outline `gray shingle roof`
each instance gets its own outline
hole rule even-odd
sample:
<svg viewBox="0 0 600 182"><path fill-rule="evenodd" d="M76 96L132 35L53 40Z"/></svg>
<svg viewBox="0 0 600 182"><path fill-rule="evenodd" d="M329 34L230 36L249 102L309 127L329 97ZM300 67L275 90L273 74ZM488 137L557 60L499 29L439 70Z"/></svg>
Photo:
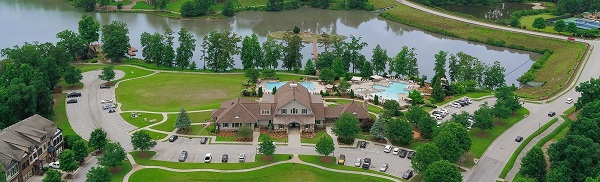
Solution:
<svg viewBox="0 0 600 182"><path fill-rule="evenodd" d="M41 116L36 114L6 128L0 132L0 163L2 163L3 171L8 170L4 168L9 167L12 161L20 161L25 153L30 153L29 149L36 146L40 146L41 142L46 138L52 138L56 132L57 128L54 126L53 122Z"/></svg>

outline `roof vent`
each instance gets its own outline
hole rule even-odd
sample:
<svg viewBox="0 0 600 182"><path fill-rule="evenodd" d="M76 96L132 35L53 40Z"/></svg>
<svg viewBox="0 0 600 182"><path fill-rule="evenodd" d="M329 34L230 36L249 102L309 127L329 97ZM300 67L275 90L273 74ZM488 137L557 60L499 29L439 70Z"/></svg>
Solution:
<svg viewBox="0 0 600 182"><path fill-rule="evenodd" d="M239 119L240 117L239 116L235 116L235 119Z"/></svg>
<svg viewBox="0 0 600 182"><path fill-rule="evenodd" d="M291 83L290 86L291 89L296 88L297 88L297 84L295 83Z"/></svg>
<svg viewBox="0 0 600 182"><path fill-rule="evenodd" d="M354 112L351 114L358 115L356 114L358 113Z"/></svg>

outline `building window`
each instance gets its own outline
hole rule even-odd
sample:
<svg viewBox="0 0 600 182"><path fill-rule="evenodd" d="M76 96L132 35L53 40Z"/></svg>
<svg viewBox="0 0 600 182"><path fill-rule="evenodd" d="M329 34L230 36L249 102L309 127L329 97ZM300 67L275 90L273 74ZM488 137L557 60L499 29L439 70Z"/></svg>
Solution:
<svg viewBox="0 0 600 182"><path fill-rule="evenodd" d="M309 109L302 109L302 114L307 114L308 113L307 110Z"/></svg>
<svg viewBox="0 0 600 182"><path fill-rule="evenodd" d="M242 126L242 124L240 123L232 123L232 127L237 128Z"/></svg>
<svg viewBox="0 0 600 182"><path fill-rule="evenodd" d="M281 109L281 114L287 114L287 109Z"/></svg>
<svg viewBox="0 0 600 182"><path fill-rule="evenodd" d="M222 123L222 127L229 127L229 123Z"/></svg>
<svg viewBox="0 0 600 182"><path fill-rule="evenodd" d="M261 115L269 115L270 114L270 110L261 110Z"/></svg>
<svg viewBox="0 0 600 182"><path fill-rule="evenodd" d="M252 127L252 123L246 123L245 125L248 127Z"/></svg>
<svg viewBox="0 0 600 182"><path fill-rule="evenodd" d="M291 114L297 114L298 113L298 109L294 108L291 109Z"/></svg>
<svg viewBox="0 0 600 182"><path fill-rule="evenodd" d="M321 120L316 120L315 123L317 124L321 124L320 121Z"/></svg>

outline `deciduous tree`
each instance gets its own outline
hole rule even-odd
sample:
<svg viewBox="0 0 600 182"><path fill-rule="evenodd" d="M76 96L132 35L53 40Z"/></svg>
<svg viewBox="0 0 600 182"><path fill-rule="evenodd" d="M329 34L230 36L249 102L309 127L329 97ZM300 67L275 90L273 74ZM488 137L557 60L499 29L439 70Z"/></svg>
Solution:
<svg viewBox="0 0 600 182"><path fill-rule="evenodd" d="M336 75L334 71L329 68L322 68L319 77L319 79L327 83L329 83L335 80Z"/></svg>
<svg viewBox="0 0 600 182"><path fill-rule="evenodd" d="M189 67L190 65L190 61L193 56L193 51L195 51L196 47L195 42L196 40L193 35L184 28L181 28L178 34L179 36L178 40L179 44L179 46L176 51L175 64L175 66L181 69L185 69Z"/></svg>
<svg viewBox="0 0 600 182"><path fill-rule="evenodd" d="M43 182L62 182L62 175L58 170L52 169L48 169L50 170L46 171L46 175L42 181ZM5 180L3 181L7 181L3 178L0 178Z"/></svg>
<svg viewBox="0 0 600 182"><path fill-rule="evenodd" d="M283 0L268 0L267 5L267 11L279 11L283 10L283 4L284 4Z"/></svg>
<svg viewBox="0 0 600 182"><path fill-rule="evenodd" d="M270 68L277 69L279 65L279 61L281 60L282 54L283 45L279 42L276 41L272 39L268 39L262 44L263 50L264 60L259 62L261 62L261 63L260 67L265 68Z"/></svg>
<svg viewBox="0 0 600 182"><path fill-rule="evenodd" d="M108 82L115 78L115 75L114 68L111 64L110 66L103 67L101 75L98 75L100 79Z"/></svg>
<svg viewBox="0 0 600 182"><path fill-rule="evenodd" d="M89 141L88 146L95 149L95 150L102 151L108 142L107 141L106 134L101 128L97 128L91 133Z"/></svg>
<svg viewBox="0 0 600 182"><path fill-rule="evenodd" d="M439 151L443 159L451 161L457 161L462 154L470 150L471 146L471 140L469 136L468 132L465 127L455 122L447 122L442 125L434 134L434 142L438 148L443 149Z"/></svg>
<svg viewBox="0 0 600 182"><path fill-rule="evenodd" d="M385 71L386 63L388 62L389 58L388 54L387 56L387 51L384 49L378 44L374 49L373 51L373 55L371 60L373 65L373 71L378 75L383 72Z"/></svg>
<svg viewBox="0 0 600 182"><path fill-rule="evenodd" d="M66 83L70 85L73 85L80 82L83 78L82 74L80 69L72 66L70 66L65 70L64 75L63 77Z"/></svg>
<svg viewBox="0 0 600 182"><path fill-rule="evenodd" d="M226 2L224 8L223 6L222 14L226 16L230 17L234 16L235 12L234 10L234 6L231 0L230 0Z"/></svg>
<svg viewBox="0 0 600 182"><path fill-rule="evenodd" d="M179 129L177 130L179 131L187 131L190 129L191 125L191 121L185 109L183 108L181 108L177 118L176 117L175 128Z"/></svg>
<svg viewBox="0 0 600 182"><path fill-rule="evenodd" d="M118 62L125 57L125 55L130 47L129 40L130 40L128 35L129 31L127 27L126 23L118 21L114 21L110 24L104 25L102 28L102 40L103 44L102 49L105 56L107 58L114 62Z"/></svg>
<svg viewBox="0 0 600 182"><path fill-rule="evenodd" d="M205 58L206 60L207 67L217 72L221 72L233 67L234 61L232 56L239 53L239 48L237 44L240 40L240 38L237 34L232 32L228 30L221 32L213 31L208 35L204 36L202 45L206 51L207 55Z"/></svg>
<svg viewBox="0 0 600 182"><path fill-rule="evenodd" d="M81 20L78 23L78 30L79 34L84 41L89 44L90 43L95 42L99 40L99 34L100 26L98 22L94 20L91 16L85 15L83 15ZM95 5L95 0L94 3Z"/></svg>
<svg viewBox="0 0 600 182"><path fill-rule="evenodd" d="M263 137L263 142L259 144L259 152L268 156L269 156L275 153L276 149L276 147L273 143L272 139L268 136L264 138Z"/></svg>
<svg viewBox="0 0 600 182"><path fill-rule="evenodd" d="M409 92L409 98L413 99L412 100L411 102L412 106L417 106L415 105L422 104L423 102L423 97L419 91L417 90L413 90Z"/></svg>
<svg viewBox="0 0 600 182"><path fill-rule="evenodd" d="M409 145L413 138L413 135L412 128L408 122L408 121L401 119L393 119L387 122L386 131L386 135L389 140L393 143L397 143L401 145Z"/></svg>
<svg viewBox="0 0 600 182"><path fill-rule="evenodd" d="M257 82L258 78L260 75L260 71L256 69L252 68L249 68L244 71L246 77L248 78L250 82L255 83Z"/></svg>
<svg viewBox="0 0 600 182"><path fill-rule="evenodd" d="M555 22L554 21L553 30L554 30L560 33L564 31L565 31L567 25L566 24L564 20L559 20Z"/></svg>
<svg viewBox="0 0 600 182"><path fill-rule="evenodd" d="M358 133L360 132L360 128L358 125L359 120L353 115L349 113L343 113L334 124L334 127L332 128L332 132L338 136L341 140L348 140L353 141Z"/></svg>
<svg viewBox="0 0 600 182"><path fill-rule="evenodd" d="M295 34L292 34L288 32L286 32L283 38L284 38L285 45L283 48L283 67L287 69L287 70L291 70L295 67L301 67L302 53L301 55L300 51L304 46L302 43L302 38Z"/></svg>
<svg viewBox="0 0 600 182"><path fill-rule="evenodd" d="M581 96L578 98L576 104L575 102L575 107L579 109L580 108L582 108L587 104L591 102L600 100L600 79L592 78L588 81L586 81L581 83L577 86L575 88L576 91L581 93Z"/></svg>
<svg viewBox="0 0 600 182"><path fill-rule="evenodd" d="M469 113L465 111L461 111L460 113L454 113L452 114L452 118L448 121L453 122L459 123L461 126L465 127L468 127L469 125L468 119L470 114Z"/></svg>
<svg viewBox="0 0 600 182"><path fill-rule="evenodd" d="M240 59L242 60L242 64L244 69L253 68L263 65L260 63L263 57L262 51L257 37L256 34L252 34L252 36L245 36L242 42L241 52Z"/></svg>
<svg viewBox="0 0 600 182"><path fill-rule="evenodd" d="M245 126L241 127L237 130L236 136L237 134L237 137L244 139L251 139L253 136L253 132L252 128Z"/></svg>
<svg viewBox="0 0 600 182"><path fill-rule="evenodd" d="M589 155L592 154L600 153L600 145L589 138L579 135L567 135L566 137L551 145L548 151L552 165L563 162L566 168L570 169L572 173L568 173L571 179L567 181L584 181L587 176L593 176L597 174L594 168L588 166L598 166L600 158L598 155Z"/></svg>
<svg viewBox="0 0 600 182"><path fill-rule="evenodd" d="M96 3L96 0L77 0L76 6L84 8L85 11L88 12L94 11Z"/></svg>
<svg viewBox="0 0 600 182"><path fill-rule="evenodd" d="M423 175L423 181L426 182L442 182L440 181L449 182L459 182L463 181L462 177L456 166L455 166L450 162L446 160L442 160L435 162L430 165Z"/></svg>
<svg viewBox="0 0 600 182"><path fill-rule="evenodd" d="M546 22L544 18L540 17L538 18L536 18L532 24L533 27L537 29L538 29L538 32L540 29L544 29L546 26Z"/></svg>
<svg viewBox="0 0 600 182"><path fill-rule="evenodd" d="M505 73L506 69L500 65L499 61L495 61L493 65L492 65L486 69L485 73L485 78L483 84L486 88L493 90L500 87L505 86Z"/></svg>
<svg viewBox="0 0 600 182"><path fill-rule="evenodd" d="M330 136L326 135L323 135L317 142L315 148L316 152L322 155L328 156L330 154L335 150L335 148L333 140Z"/></svg>
<svg viewBox="0 0 600 182"><path fill-rule="evenodd" d="M486 105L488 104L482 104L479 109L474 112L473 117L474 122L475 120L474 126L483 130L493 129L493 110Z"/></svg>
<svg viewBox="0 0 600 182"><path fill-rule="evenodd" d="M431 117L427 116L423 117L422 117L417 124L419 130L422 138L429 139L431 139L433 134L433 132L436 127L437 123L435 119Z"/></svg>
<svg viewBox="0 0 600 182"><path fill-rule="evenodd" d="M392 117L396 116L396 112L399 112L400 107L399 103L395 100L386 100L383 104L383 110L384 108L383 115L385 117Z"/></svg>
<svg viewBox="0 0 600 182"><path fill-rule="evenodd" d="M371 64L372 63L368 61L365 61L364 60L363 65L360 70L360 76L364 78L369 78L372 74L373 76L373 68Z"/></svg>
<svg viewBox="0 0 600 182"><path fill-rule="evenodd" d="M106 146L105 150L104 155L99 158L98 159L98 164L104 166L106 166L112 168L116 167L122 164L125 159L126 159L126 155L125 151L119 143L108 143Z"/></svg>
<svg viewBox="0 0 600 182"><path fill-rule="evenodd" d="M60 166L58 167L63 171L64 171L68 173L75 171L79 166L76 160L75 159L75 155L73 151L68 149L67 149L63 151L62 151L59 157Z"/></svg>
<svg viewBox="0 0 600 182"><path fill-rule="evenodd" d="M345 54L347 54L345 61L350 61L348 62L352 64L352 73L355 73L356 68L358 68L362 67L363 63L366 59L363 54L361 54L362 49L369 45L365 42L362 42L362 37L355 38L352 34L350 37L351 41L345 44L346 51ZM344 69L347 71L348 69L349 68Z"/></svg>
<svg viewBox="0 0 600 182"><path fill-rule="evenodd" d="M55 36L60 40L55 44L64 48L67 52L71 54L74 59L81 59L85 58L85 54L88 49L87 44L81 37L80 35L70 30L65 30L60 32Z"/></svg>
<svg viewBox="0 0 600 182"><path fill-rule="evenodd" d="M146 150L147 151L155 146L156 146L157 142L152 139L149 135L149 134L142 130L138 130L137 132L133 133L133 135L131 137L131 141L134 150L140 150L143 154Z"/></svg>
<svg viewBox="0 0 600 182"><path fill-rule="evenodd" d="M304 74L311 75L315 75L316 73L316 72L312 59L308 59L305 65Z"/></svg>
<svg viewBox="0 0 600 182"><path fill-rule="evenodd" d="M530 150L526 154L521 161L521 167L519 171L521 175L528 177L536 179L536 180L541 182L545 181L546 177L546 161L543 153L541 148L537 147L535 147Z"/></svg>
<svg viewBox="0 0 600 182"><path fill-rule="evenodd" d="M74 156L76 161L83 162L88 155L87 148L87 147L83 140L81 139L80 139L73 144L72 151L73 151L75 156Z"/></svg>
<svg viewBox="0 0 600 182"><path fill-rule="evenodd" d="M417 148L414 156L413 157L411 161L414 171L420 174L424 174L425 172L432 163L442 160L438 147L434 144L430 143L425 143Z"/></svg>
<svg viewBox="0 0 600 182"><path fill-rule="evenodd" d="M92 167L90 171L86 174L86 182L103 182L110 181L111 177L111 175L109 171L106 167L98 166L100 167Z"/></svg>

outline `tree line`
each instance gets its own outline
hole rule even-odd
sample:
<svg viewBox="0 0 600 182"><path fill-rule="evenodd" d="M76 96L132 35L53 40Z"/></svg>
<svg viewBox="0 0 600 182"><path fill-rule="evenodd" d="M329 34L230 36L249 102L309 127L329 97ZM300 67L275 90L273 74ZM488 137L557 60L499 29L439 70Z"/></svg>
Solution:
<svg viewBox="0 0 600 182"><path fill-rule="evenodd" d="M596 155L600 152L600 97L599 93L600 87L600 79L593 78L590 80L582 83L574 89L581 94L574 106L580 111L577 115L577 120L572 123L567 132L566 136L553 143L547 151L550 163L550 169L546 170L547 164L541 148L534 148L527 152L521 163L520 172L524 178L517 180L528 181L540 181L555 182L564 181L591 182L600 180L600 156Z"/></svg>
<svg viewBox="0 0 600 182"><path fill-rule="evenodd" d="M486 4L484 5L491 4L495 4L505 2L523 2L523 0L418 0L419 3L424 4L428 6L434 6L455 5L477 5Z"/></svg>

